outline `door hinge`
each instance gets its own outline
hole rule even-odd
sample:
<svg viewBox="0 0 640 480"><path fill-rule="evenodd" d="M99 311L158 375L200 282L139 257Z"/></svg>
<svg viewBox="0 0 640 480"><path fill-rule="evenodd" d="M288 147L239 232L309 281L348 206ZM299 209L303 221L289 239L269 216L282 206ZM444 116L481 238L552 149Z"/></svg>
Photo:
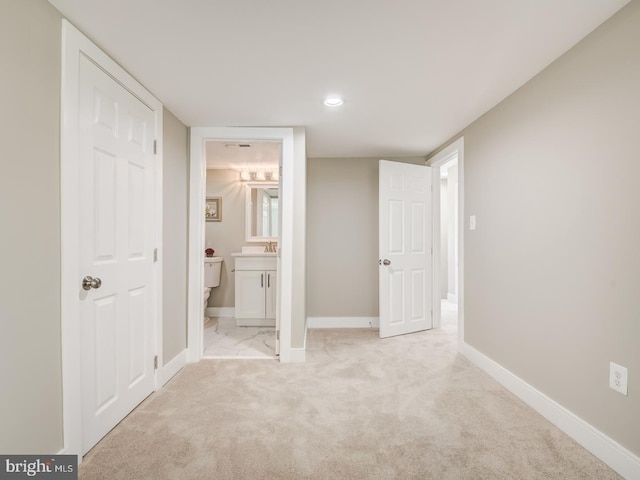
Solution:
<svg viewBox="0 0 640 480"><path fill-rule="evenodd" d="M153 259L154 263L158 261L158 248L154 248Z"/></svg>
<svg viewBox="0 0 640 480"><path fill-rule="evenodd" d="M157 154L157 140L154 140L153 147L153 151L154 155Z"/></svg>
<svg viewBox="0 0 640 480"><path fill-rule="evenodd" d="M156 354L154 357L154 370L157 370L158 368L158 357Z"/></svg>
<svg viewBox="0 0 640 480"><path fill-rule="evenodd" d="M280 338L280 330L276 330L276 338L279 342Z"/></svg>

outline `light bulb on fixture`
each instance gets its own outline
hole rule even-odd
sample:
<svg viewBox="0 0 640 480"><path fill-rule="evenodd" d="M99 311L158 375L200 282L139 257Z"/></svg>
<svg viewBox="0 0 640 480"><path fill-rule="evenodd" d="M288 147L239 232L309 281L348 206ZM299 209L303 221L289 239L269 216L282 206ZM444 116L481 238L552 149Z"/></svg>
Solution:
<svg viewBox="0 0 640 480"><path fill-rule="evenodd" d="M269 171L268 170L256 171L240 171L240 181L278 181L278 170Z"/></svg>

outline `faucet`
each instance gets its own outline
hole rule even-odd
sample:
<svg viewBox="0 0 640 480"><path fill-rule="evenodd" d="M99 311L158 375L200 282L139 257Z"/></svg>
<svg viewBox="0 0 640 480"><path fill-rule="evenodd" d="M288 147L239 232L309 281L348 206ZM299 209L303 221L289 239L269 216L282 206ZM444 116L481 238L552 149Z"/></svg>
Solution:
<svg viewBox="0 0 640 480"><path fill-rule="evenodd" d="M270 253L274 251L273 248L272 243L273 242L269 241L267 246L265 246L265 253Z"/></svg>

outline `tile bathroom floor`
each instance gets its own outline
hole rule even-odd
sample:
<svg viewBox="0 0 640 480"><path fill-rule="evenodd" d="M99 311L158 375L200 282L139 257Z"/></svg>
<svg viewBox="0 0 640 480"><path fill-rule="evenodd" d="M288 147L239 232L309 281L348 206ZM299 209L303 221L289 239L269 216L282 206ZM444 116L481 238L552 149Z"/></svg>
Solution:
<svg viewBox="0 0 640 480"><path fill-rule="evenodd" d="M275 352L275 327L237 327L235 317L212 317L204 323L203 334L203 343L204 347L203 358L224 359L234 358L259 359L276 359Z"/></svg>

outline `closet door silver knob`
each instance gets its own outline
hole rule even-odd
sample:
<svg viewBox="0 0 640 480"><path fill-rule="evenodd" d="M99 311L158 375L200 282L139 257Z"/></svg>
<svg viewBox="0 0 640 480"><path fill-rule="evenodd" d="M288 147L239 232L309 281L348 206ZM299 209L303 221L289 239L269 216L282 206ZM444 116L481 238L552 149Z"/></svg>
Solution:
<svg viewBox="0 0 640 480"><path fill-rule="evenodd" d="M85 290L97 289L100 288L102 283L100 278L96 277L95 280L93 277L89 276L85 276L82 282L82 288Z"/></svg>
<svg viewBox="0 0 640 480"><path fill-rule="evenodd" d="M383 265L387 266L391 264L391 261L387 259L384 259L383 261Z"/></svg>

